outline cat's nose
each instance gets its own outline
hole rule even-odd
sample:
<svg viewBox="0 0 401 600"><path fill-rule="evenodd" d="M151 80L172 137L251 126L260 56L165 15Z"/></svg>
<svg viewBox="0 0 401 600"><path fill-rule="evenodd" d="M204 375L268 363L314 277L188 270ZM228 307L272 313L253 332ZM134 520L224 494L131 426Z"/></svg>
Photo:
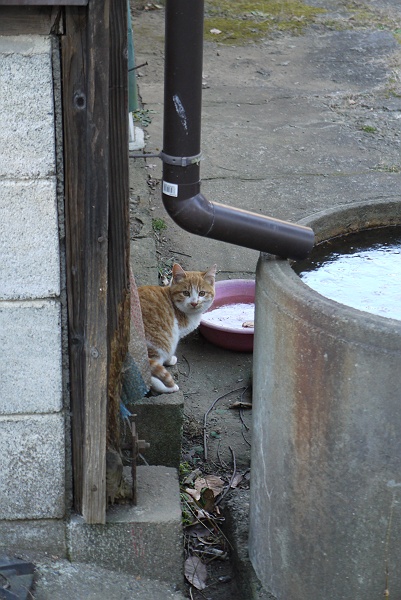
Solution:
<svg viewBox="0 0 401 600"><path fill-rule="evenodd" d="M194 308L195 307L198 305L198 302L191 302L191 304Z"/></svg>

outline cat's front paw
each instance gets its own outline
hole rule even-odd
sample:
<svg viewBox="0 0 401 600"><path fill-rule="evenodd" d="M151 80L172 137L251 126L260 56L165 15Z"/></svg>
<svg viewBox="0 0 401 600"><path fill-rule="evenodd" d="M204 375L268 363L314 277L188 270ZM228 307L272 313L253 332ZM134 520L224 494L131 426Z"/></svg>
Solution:
<svg viewBox="0 0 401 600"><path fill-rule="evenodd" d="M168 386L159 379L156 377L152 376L151 379L151 388L152 392L155 392L159 394L164 393L172 393L178 391L179 389L178 385L174 383L173 384L172 386Z"/></svg>
<svg viewBox="0 0 401 600"><path fill-rule="evenodd" d="M172 387L171 388L166 386L166 390L165 393L170 393L175 392L179 390L179 386L176 384Z"/></svg>
<svg viewBox="0 0 401 600"><path fill-rule="evenodd" d="M177 357L174 355L169 359L165 362L166 367L167 366L172 366L176 364L177 362Z"/></svg>

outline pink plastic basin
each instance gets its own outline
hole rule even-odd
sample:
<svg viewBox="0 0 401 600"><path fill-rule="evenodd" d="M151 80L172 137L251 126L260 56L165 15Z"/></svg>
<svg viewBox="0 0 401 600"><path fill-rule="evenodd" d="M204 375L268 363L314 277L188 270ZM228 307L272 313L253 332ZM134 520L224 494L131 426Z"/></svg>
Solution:
<svg viewBox="0 0 401 600"><path fill-rule="evenodd" d="M203 316L199 329L202 335L210 342L221 347L232 350L246 352L252 352L253 348L254 328L244 328L240 329L228 327L224 325L206 322ZM251 280L236 279L232 280L217 281L215 285L215 298L213 304L207 312L219 307L234 304L254 304L255 298L255 281Z"/></svg>

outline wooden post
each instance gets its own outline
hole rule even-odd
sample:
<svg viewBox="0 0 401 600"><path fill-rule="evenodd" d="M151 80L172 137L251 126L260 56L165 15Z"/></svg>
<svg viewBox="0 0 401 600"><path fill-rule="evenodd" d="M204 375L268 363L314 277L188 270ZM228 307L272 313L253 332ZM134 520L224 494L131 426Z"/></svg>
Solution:
<svg viewBox="0 0 401 600"><path fill-rule="evenodd" d="M84 422L84 375L85 317L85 234L87 189L86 174L86 144L87 132L86 128L87 114L86 110L87 98L86 32L87 12L86 8L66 7L65 12L65 35L61 38L63 85L64 146L65 181L66 250L69 337L70 377L70 390L72 421L71 425L74 495L74 508L78 513L82 513L83 458Z"/></svg>
<svg viewBox="0 0 401 600"><path fill-rule="evenodd" d="M66 34L62 43L62 49L65 153L67 249L67 279L69 314L74 488L75 509L81 512L88 523L104 523L106 506L106 457L108 353L107 323L108 279L109 156L109 0L90 0L87 8L66 7Z"/></svg>
<svg viewBox="0 0 401 600"><path fill-rule="evenodd" d="M109 20L110 0L90 0L88 7L87 42L87 168L87 190L86 207L87 211L85 249L86 259L86 333L84 358L85 380L84 386L85 408L84 465L82 499L82 513L87 523L104 523L106 507L106 455L108 350L107 327L109 183Z"/></svg>
<svg viewBox="0 0 401 600"><path fill-rule="evenodd" d="M108 442L114 449L119 449L119 407L121 388L121 371L128 348L130 315L129 276L129 252L130 248L129 215L128 131L128 80L127 35L128 27L127 18L128 14L126 0L113 0L110 7L110 129L109 142L110 146L109 161L110 192L109 199L109 271L108 327L110 354L108 408Z"/></svg>

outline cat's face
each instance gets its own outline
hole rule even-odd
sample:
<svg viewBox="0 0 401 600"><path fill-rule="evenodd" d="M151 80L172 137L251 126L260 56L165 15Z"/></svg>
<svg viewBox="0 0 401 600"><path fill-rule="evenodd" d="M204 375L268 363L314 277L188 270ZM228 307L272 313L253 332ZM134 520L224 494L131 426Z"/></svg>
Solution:
<svg viewBox="0 0 401 600"><path fill-rule="evenodd" d="M173 276L170 285L170 289L173 301L177 308L187 315L204 313L210 307L214 299L214 285L216 269L216 265L204 272L185 272L177 263L173 267Z"/></svg>

